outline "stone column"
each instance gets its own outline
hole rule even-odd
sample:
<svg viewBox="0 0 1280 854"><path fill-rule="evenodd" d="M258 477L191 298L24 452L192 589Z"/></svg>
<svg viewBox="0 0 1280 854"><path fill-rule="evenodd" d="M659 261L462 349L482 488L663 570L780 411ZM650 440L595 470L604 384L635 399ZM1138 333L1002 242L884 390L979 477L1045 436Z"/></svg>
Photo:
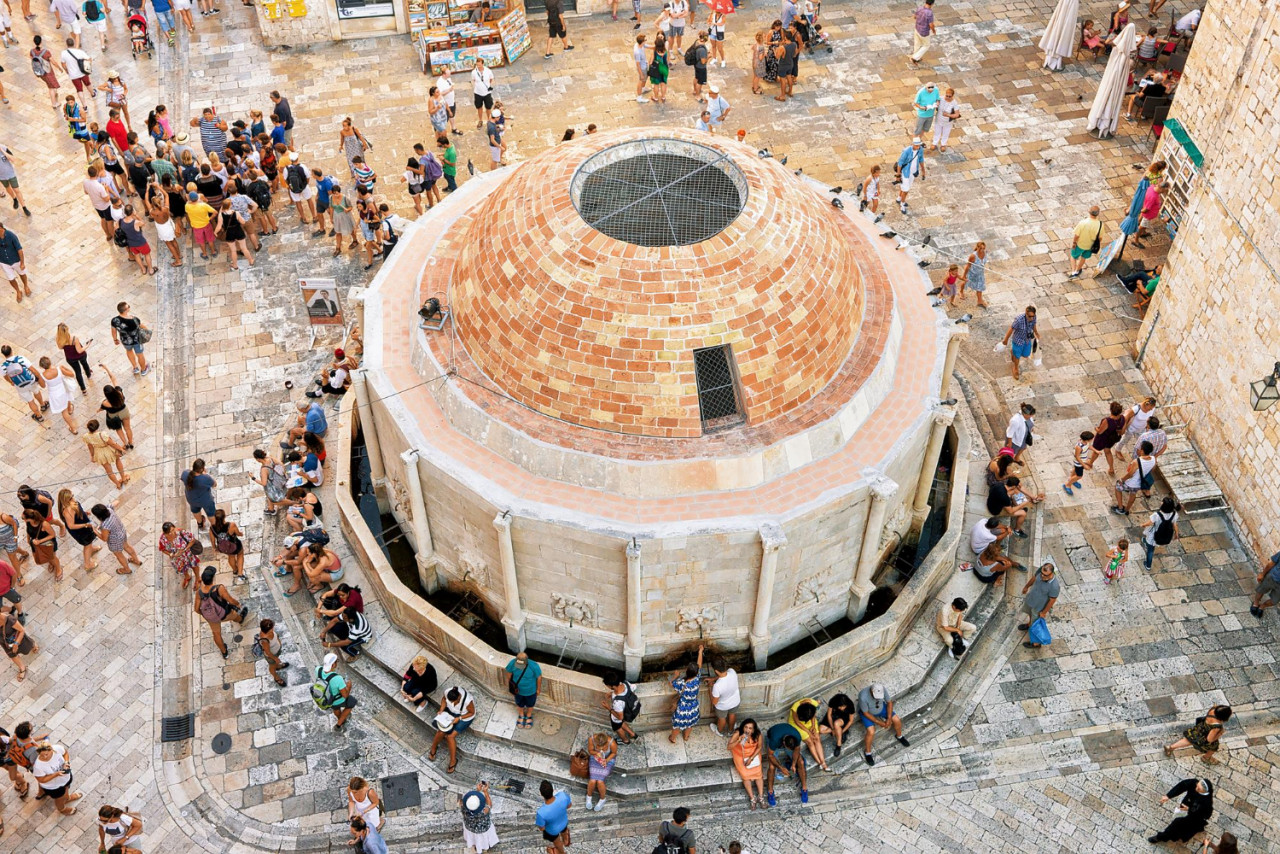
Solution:
<svg viewBox="0 0 1280 854"><path fill-rule="evenodd" d="M512 653L522 651L525 647L525 618L521 605L511 532L512 516L508 510L496 516L493 523L497 531L503 575L506 600L506 610L501 621L505 629L509 648Z"/></svg>
<svg viewBox="0 0 1280 854"><path fill-rule="evenodd" d="M929 499L943 442L948 428L953 422L957 413L952 407L937 407L932 412L932 426L922 466L916 486L911 527L911 537L918 537L924 521L929 511Z"/></svg>
<svg viewBox="0 0 1280 854"><path fill-rule="evenodd" d="M409 511L416 550L416 559L420 583L425 593L429 595L435 592L439 586L439 579L436 571L438 560L435 555L418 465L419 453L418 449L409 449L401 455L405 468L405 485L409 501Z"/></svg>
<svg viewBox="0 0 1280 854"><path fill-rule="evenodd" d="M939 395L940 399L948 399L951 395L952 375L954 371L961 342L969 336L969 326L965 324L957 324L945 319L941 324L946 324L949 328L949 336L946 348Z"/></svg>
<svg viewBox="0 0 1280 854"><path fill-rule="evenodd" d="M374 487L384 487L386 482L385 468L373 415L370 405L370 398L366 381L366 371L362 369L354 372L353 380L358 408L357 416L361 427L370 464L371 475Z"/></svg>
<svg viewBox="0 0 1280 854"><path fill-rule="evenodd" d="M750 635L750 642L754 667L758 671L765 669L771 639L769 625L779 552L788 542L780 526L768 522L759 527L762 551L755 610Z"/></svg>
<svg viewBox="0 0 1280 854"><path fill-rule="evenodd" d="M869 598L874 589L872 580L880 555L880 544L889 500L896 494L898 484L881 474L873 473L869 475L871 500L854 580L851 586L847 614L849 619L856 624L864 616Z"/></svg>
<svg viewBox="0 0 1280 854"><path fill-rule="evenodd" d="M639 680L644 654L644 642L642 628L642 613L643 603L641 545L634 539L626 546L627 582L626 614L627 618L624 646L625 676L630 681Z"/></svg>

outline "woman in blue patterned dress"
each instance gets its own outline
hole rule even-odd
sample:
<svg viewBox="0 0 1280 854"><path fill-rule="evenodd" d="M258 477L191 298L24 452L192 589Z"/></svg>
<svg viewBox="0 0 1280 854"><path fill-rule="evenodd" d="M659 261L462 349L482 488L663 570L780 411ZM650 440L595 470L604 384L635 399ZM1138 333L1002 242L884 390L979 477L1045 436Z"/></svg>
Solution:
<svg viewBox="0 0 1280 854"><path fill-rule="evenodd" d="M701 682L700 674L703 660L703 646L699 645L696 664L690 664L685 668L684 675L673 680L672 685L678 695L677 702L672 715L672 731L669 736L669 741L675 744L677 732L681 732L686 741L689 737L690 730L698 723L700 715L699 705Z"/></svg>

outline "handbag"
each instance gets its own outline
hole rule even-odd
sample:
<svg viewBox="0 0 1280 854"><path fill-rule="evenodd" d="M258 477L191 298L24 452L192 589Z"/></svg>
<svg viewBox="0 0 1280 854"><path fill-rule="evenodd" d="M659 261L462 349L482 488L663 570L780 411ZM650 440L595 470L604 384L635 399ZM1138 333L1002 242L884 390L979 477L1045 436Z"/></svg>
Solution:
<svg viewBox="0 0 1280 854"><path fill-rule="evenodd" d="M137 339L142 345L150 342L153 334L151 329L140 324L137 334Z"/></svg>
<svg viewBox="0 0 1280 854"><path fill-rule="evenodd" d="M954 634L952 637L951 649L955 657L958 658L966 652L967 648L962 634Z"/></svg>
<svg viewBox="0 0 1280 854"><path fill-rule="evenodd" d="M569 768L571 776L582 778L589 778L589 754L584 750L580 749L570 755Z"/></svg>
<svg viewBox="0 0 1280 854"><path fill-rule="evenodd" d="M513 695L518 695L518 687L522 680L528 668L527 663L524 668L521 669L519 674L509 676L508 683L508 691Z"/></svg>
<svg viewBox="0 0 1280 854"><path fill-rule="evenodd" d="M261 658L264 654L262 640L262 638L259 634L255 639L251 647L251 652L255 658Z"/></svg>
<svg viewBox="0 0 1280 854"><path fill-rule="evenodd" d="M1030 626L1028 631L1030 642L1044 646L1051 644L1052 638L1044 618L1038 617Z"/></svg>

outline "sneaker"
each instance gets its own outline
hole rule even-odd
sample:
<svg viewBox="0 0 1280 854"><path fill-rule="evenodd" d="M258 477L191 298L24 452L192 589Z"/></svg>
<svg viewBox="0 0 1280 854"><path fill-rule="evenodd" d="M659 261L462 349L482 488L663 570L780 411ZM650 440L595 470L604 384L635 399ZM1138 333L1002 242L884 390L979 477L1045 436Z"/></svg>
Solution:
<svg viewBox="0 0 1280 854"><path fill-rule="evenodd" d="M572 51L576 48L572 45L569 46L564 48L565 51Z"/></svg>
<svg viewBox="0 0 1280 854"><path fill-rule="evenodd" d="M720 62L721 67L723 68L727 67L727 63L723 58Z"/></svg>
<svg viewBox="0 0 1280 854"><path fill-rule="evenodd" d="M601 811L604 803L606 799L601 797L596 803L595 808L594 806L594 811L597 812Z"/></svg>
<svg viewBox="0 0 1280 854"><path fill-rule="evenodd" d="M638 103L649 103L650 99L643 96L637 96L636 101Z"/></svg>
<svg viewBox="0 0 1280 854"><path fill-rule="evenodd" d="M588 797L585 802L586 810L594 810L593 800L589 797Z"/></svg>
<svg viewBox="0 0 1280 854"><path fill-rule="evenodd" d="M551 59L553 55L551 53L548 53L544 54L544 59Z"/></svg>
<svg viewBox="0 0 1280 854"><path fill-rule="evenodd" d="M135 367L132 371L133 375L138 375L141 373L140 369L139 369Z"/></svg>
<svg viewBox="0 0 1280 854"><path fill-rule="evenodd" d="M1250 613L1255 617L1260 619L1263 618L1264 614L1263 610L1259 607L1255 606L1250 606Z"/></svg>
<svg viewBox="0 0 1280 854"><path fill-rule="evenodd" d="M802 804L808 804L808 794L807 789L801 789L800 795L800 799Z"/></svg>
<svg viewBox="0 0 1280 854"><path fill-rule="evenodd" d="M140 373L141 376L145 376L149 373L151 369L150 365L146 366L148 367L142 369Z"/></svg>
<svg viewBox="0 0 1280 854"><path fill-rule="evenodd" d="M910 742L906 737L902 736L897 736L896 740L905 747L910 747Z"/></svg>
<svg viewBox="0 0 1280 854"><path fill-rule="evenodd" d="M12 206L15 210L19 208L19 203L18 201L15 197L13 200L13 204Z"/></svg>
<svg viewBox="0 0 1280 854"><path fill-rule="evenodd" d="M842 751L842 747L839 745L834 746L834 757L837 758L841 755Z"/></svg>
<svg viewBox="0 0 1280 854"><path fill-rule="evenodd" d="M24 205L22 208L23 213L28 217L31 217L32 215L28 208Z"/></svg>
<svg viewBox="0 0 1280 854"><path fill-rule="evenodd" d="M1081 271L1076 271L1068 274L1068 278L1071 279L1077 278L1081 275Z"/></svg>
<svg viewBox="0 0 1280 854"><path fill-rule="evenodd" d="M864 753L864 759L867 765L871 766L875 766L875 760L872 754L868 753Z"/></svg>
<svg viewBox="0 0 1280 854"><path fill-rule="evenodd" d="M907 206L904 202L899 204L900 212L905 215L907 212Z"/></svg>
<svg viewBox="0 0 1280 854"><path fill-rule="evenodd" d="M718 736L723 738L725 736L720 731L715 723L707 724L714 734Z"/></svg>
<svg viewBox="0 0 1280 854"><path fill-rule="evenodd" d="M767 795L767 801L770 807L775 807L777 803L775 796L773 792L769 792Z"/></svg>
<svg viewBox="0 0 1280 854"><path fill-rule="evenodd" d="M1015 530L1014 535L1022 539L1028 538L1028 534L1022 530Z"/></svg>

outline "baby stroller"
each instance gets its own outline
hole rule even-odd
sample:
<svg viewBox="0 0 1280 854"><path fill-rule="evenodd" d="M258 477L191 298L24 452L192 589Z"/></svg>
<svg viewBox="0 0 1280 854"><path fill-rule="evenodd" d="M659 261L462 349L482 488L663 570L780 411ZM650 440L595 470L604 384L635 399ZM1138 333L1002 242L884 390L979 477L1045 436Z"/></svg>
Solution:
<svg viewBox="0 0 1280 854"><path fill-rule="evenodd" d="M135 61L141 53L146 53L149 59L153 57L154 45L149 33L149 28L145 18L141 13L136 13L127 18L127 24L130 34L133 54Z"/></svg>

